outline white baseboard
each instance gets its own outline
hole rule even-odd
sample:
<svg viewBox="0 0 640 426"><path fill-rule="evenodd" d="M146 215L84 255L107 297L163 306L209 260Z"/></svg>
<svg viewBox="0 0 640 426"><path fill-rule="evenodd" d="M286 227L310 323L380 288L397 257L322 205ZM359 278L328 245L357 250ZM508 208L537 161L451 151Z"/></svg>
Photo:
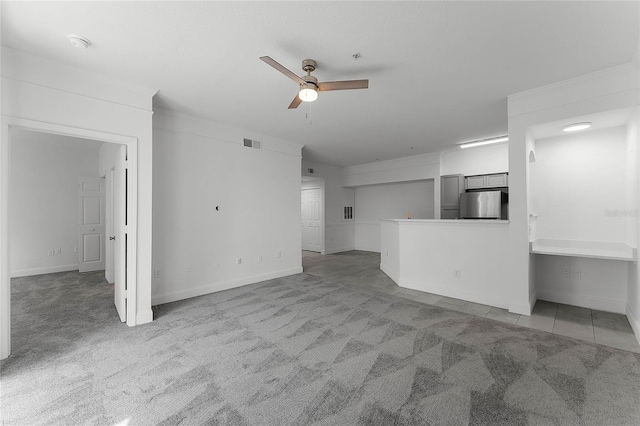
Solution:
<svg viewBox="0 0 640 426"><path fill-rule="evenodd" d="M399 278L395 276L387 269L386 269L382 263L380 263L380 270L384 273L393 281L397 284L398 284L399 280Z"/></svg>
<svg viewBox="0 0 640 426"><path fill-rule="evenodd" d="M538 300L535 296L526 303L509 302L508 307L509 312L521 315L530 316L536 301Z"/></svg>
<svg viewBox="0 0 640 426"><path fill-rule="evenodd" d="M381 251L379 247L361 246L357 246L353 249L355 250L372 252L381 253Z"/></svg>
<svg viewBox="0 0 640 426"><path fill-rule="evenodd" d="M11 278L38 275L53 273L66 272L71 271L75 271L79 270L79 264L73 264L69 265L63 265L47 267L33 268L14 271L11 271Z"/></svg>
<svg viewBox="0 0 640 426"><path fill-rule="evenodd" d="M285 270L276 271L265 274L252 276L240 279L213 283L211 284L190 289L186 289L154 296L152 298L152 304L153 306L199 296L246 285L268 280L296 274L303 272L302 266Z"/></svg>
<svg viewBox="0 0 640 426"><path fill-rule="evenodd" d="M342 247L344 248L325 249L324 255L325 254L333 254L338 253L355 250L355 248L353 247Z"/></svg>
<svg viewBox="0 0 640 426"><path fill-rule="evenodd" d="M398 285L402 287L425 292L472 302L505 309L510 309L511 307L508 300L488 296L484 294L479 294L471 293L455 289L445 286L440 286L431 284L419 283L413 283L400 279Z"/></svg>
<svg viewBox="0 0 640 426"><path fill-rule="evenodd" d="M138 312L136 316L136 325L140 325L152 322L153 320L153 311L151 309L140 312Z"/></svg>
<svg viewBox="0 0 640 426"><path fill-rule="evenodd" d="M600 298L589 296L579 295L572 293L558 292L537 289L537 299L552 302L565 304L614 313L625 314L626 310L626 301L622 300L616 300Z"/></svg>
<svg viewBox="0 0 640 426"><path fill-rule="evenodd" d="M640 345L640 318L634 315L633 311L632 310L628 304L626 306L626 315L629 322L634 332L636 339Z"/></svg>

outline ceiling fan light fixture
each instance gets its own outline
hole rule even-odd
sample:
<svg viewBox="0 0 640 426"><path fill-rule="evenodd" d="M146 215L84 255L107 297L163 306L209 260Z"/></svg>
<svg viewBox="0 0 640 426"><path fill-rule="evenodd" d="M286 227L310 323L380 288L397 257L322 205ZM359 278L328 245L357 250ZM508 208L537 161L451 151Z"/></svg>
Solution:
<svg viewBox="0 0 640 426"><path fill-rule="evenodd" d="M305 102L311 102L315 101L318 97L318 94L316 90L307 86L306 87L302 87L298 95L300 99L301 100Z"/></svg>

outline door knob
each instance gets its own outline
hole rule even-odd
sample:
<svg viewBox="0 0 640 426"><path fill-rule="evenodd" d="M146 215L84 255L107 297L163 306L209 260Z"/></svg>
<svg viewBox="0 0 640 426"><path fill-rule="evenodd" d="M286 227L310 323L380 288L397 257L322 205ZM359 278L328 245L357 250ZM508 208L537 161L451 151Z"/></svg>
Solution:
<svg viewBox="0 0 640 426"><path fill-rule="evenodd" d="M117 238L115 236L111 236L110 235L109 240L114 240Z"/></svg>

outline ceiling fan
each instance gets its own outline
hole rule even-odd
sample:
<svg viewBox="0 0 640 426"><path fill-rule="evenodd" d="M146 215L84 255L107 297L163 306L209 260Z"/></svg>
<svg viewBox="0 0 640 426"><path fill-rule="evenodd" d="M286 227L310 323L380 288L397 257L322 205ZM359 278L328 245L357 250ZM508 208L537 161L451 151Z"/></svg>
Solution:
<svg viewBox="0 0 640 426"><path fill-rule="evenodd" d="M358 80L323 82L319 83L316 77L310 74L315 70L317 65L315 60L309 59L302 60L302 69L308 74L300 77L279 63L268 56L264 56L259 58L300 85L300 90L289 106L288 109L294 109L298 107L302 101L309 102L316 100L318 96L318 92L353 89L364 89L368 88L368 79Z"/></svg>

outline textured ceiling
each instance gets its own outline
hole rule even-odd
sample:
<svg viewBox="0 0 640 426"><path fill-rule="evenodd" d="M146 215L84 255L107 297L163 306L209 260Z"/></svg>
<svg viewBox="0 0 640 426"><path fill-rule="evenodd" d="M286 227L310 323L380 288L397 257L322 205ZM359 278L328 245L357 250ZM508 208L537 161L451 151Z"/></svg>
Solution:
<svg viewBox="0 0 640 426"><path fill-rule="evenodd" d="M640 3L636 1L506 2L119 2L2 2L2 45L106 74L158 90L154 105L306 144L302 155L306 160L345 166L440 150L467 140L483 138L507 133L507 95L632 61L639 37ZM314 75L321 81L370 78L370 89L321 93L317 102L286 110L297 91L297 85L258 59L266 54L302 76L301 59L312 58L319 63ZM93 44L87 51L73 48L65 37L70 32L89 38ZM357 61L351 55L361 53Z"/></svg>

